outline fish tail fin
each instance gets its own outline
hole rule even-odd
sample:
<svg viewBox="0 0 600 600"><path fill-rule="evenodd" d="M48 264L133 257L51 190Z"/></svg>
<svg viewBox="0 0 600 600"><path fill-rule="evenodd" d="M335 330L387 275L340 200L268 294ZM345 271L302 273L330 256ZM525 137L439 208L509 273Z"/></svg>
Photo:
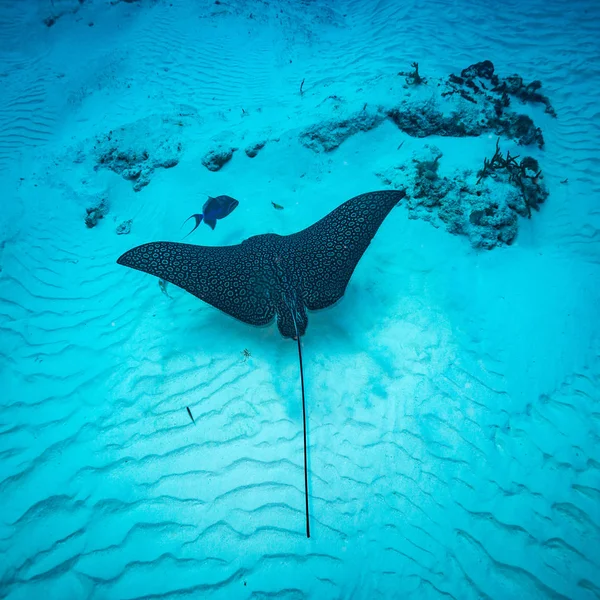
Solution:
<svg viewBox="0 0 600 600"><path fill-rule="evenodd" d="M203 214L193 214L185 220L181 227L188 221L193 218L194 218L196 223L194 227L183 239L184 239L190 235L201 223L203 219Z"/></svg>

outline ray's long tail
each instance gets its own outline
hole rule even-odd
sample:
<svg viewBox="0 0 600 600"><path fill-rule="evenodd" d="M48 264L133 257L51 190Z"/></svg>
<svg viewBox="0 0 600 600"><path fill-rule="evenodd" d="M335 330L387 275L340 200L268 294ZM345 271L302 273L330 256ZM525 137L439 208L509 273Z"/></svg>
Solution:
<svg viewBox="0 0 600 600"><path fill-rule="evenodd" d="M304 447L304 472L305 494L306 527L307 538L310 538L310 525L309 518L308 495L307 455L306 409L303 370L303 366L300 336L297 336L299 358L302 400L303 425Z"/></svg>
<svg viewBox="0 0 600 600"><path fill-rule="evenodd" d="M305 391L303 371L303 363L300 337L298 333L296 321L292 312L293 319L296 330L296 338L298 346L301 388L302 402L303 428L304 450L304 474L305 496L306 529L307 538L310 538L310 525L308 499L308 483L307 460L307 441L306 412Z"/></svg>

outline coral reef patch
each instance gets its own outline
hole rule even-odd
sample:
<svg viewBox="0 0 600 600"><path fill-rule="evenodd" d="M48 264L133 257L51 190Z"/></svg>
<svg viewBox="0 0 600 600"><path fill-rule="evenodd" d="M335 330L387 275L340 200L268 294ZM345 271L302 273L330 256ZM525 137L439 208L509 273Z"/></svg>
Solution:
<svg viewBox="0 0 600 600"><path fill-rule="evenodd" d="M483 167L478 173L478 185L486 176L507 181L517 188L520 200L511 206L519 215L531 218L531 209L539 210L539 205L547 199L549 193L542 181L542 172L536 159L530 156L525 156L521 161L517 161L518 156L511 156L509 150L505 158L500 152L500 140L498 139L496 145L496 150L491 159L485 158Z"/></svg>
<svg viewBox="0 0 600 600"><path fill-rule="evenodd" d="M501 155L498 144L493 158L484 160L484 167L476 174L471 170L458 170L443 176L440 172L440 165L443 154L436 146L426 145L423 151L414 155L410 164L404 164L376 173L384 184L406 189L407 193L404 203L409 212L409 218L427 220L437 227L443 226L450 233L467 237L474 248L490 249L511 244L518 234L518 216L527 217L531 215L531 208L537 208L548 196L537 161L531 157L525 157L519 162L508 153L506 159Z"/></svg>
<svg viewBox="0 0 600 600"><path fill-rule="evenodd" d="M364 132L373 129L382 123L386 115L379 110L374 111L365 109L351 115L347 118L341 119L328 120L310 127L303 131L300 135L300 141L304 146L317 152L330 152L336 149L348 138L359 132Z"/></svg>
<svg viewBox="0 0 600 600"><path fill-rule="evenodd" d="M206 153L202 159L202 164L209 170L214 172L218 171L228 162L232 159L233 155L237 148L231 147L220 147L222 148L213 149Z"/></svg>
<svg viewBox="0 0 600 600"><path fill-rule="evenodd" d="M153 116L132 123L111 131L95 140L94 151L96 164L95 169L104 168L109 169L119 174L125 179L132 182L134 191L139 191L149 184L154 173L159 168L168 169L177 165L182 152L181 129L183 122L178 118Z"/></svg>
<svg viewBox="0 0 600 600"><path fill-rule="evenodd" d="M541 82L537 80L526 84L520 76L515 74L503 79L497 76L492 61L483 61L463 69L460 76L452 74L445 80L424 79L418 72L418 63L413 63L414 71L397 74L404 76L407 82L404 87L430 86L435 82L441 91L429 97L409 102L405 99L395 106L367 110L365 105L363 109L337 119L331 119L311 126L301 132L299 138L303 145L317 152L332 152L355 133L376 128L388 117L400 130L413 137L423 138L435 135L445 137L476 137L486 133L504 136L526 146L535 144L540 148L544 148L544 140L541 128L537 127L531 117L513 110L510 98L515 98L524 103L544 104L546 113L557 116L549 99L540 92Z"/></svg>
<svg viewBox="0 0 600 600"><path fill-rule="evenodd" d="M441 96L448 97L457 94L464 99L480 107L488 129L499 135L504 135L516 141L521 145L537 144L542 149L544 145L544 139L540 128L536 126L530 117L512 110L512 99L518 99L523 103L544 104L545 112L553 117L557 116L548 97L540 92L542 84L538 79L527 84L519 74L513 74L505 78L500 78L495 72L495 67L491 61L486 60L471 65L461 71L460 77L452 73L445 83L445 90Z"/></svg>

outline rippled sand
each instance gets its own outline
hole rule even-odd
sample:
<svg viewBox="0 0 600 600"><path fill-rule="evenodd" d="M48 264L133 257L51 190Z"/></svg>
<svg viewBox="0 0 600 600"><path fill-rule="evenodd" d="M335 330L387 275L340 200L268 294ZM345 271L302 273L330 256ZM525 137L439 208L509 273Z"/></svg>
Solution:
<svg viewBox="0 0 600 600"><path fill-rule="evenodd" d="M592 2L469 3L327 2L101 2L0 3L0 597L14 600L37 598L299 598L600 598L600 346L598 308L600 300L600 127L599 8ZM332 153L316 153L299 144L299 132L338 111L343 115L368 103L392 102L405 92L396 73L418 60L422 73L442 77L486 58L501 72L541 80L557 111L555 120L538 108L522 107L543 128L547 149L538 153L551 196L538 214L522 221L515 245L478 253L465 241L395 208L363 257L341 304L311 316L304 347L309 425L311 540L305 539L301 408L296 348L273 328L257 329L236 322L171 285L163 295L155 278L115 265L121 252L149 240L181 240L183 219L200 210L207 194L232 194L241 205L212 232L203 224L187 242L228 245L270 230L284 235L304 228L353 195L383 186L374 173L429 142L439 144L448 159L474 169L493 152L495 139L409 139L389 122L351 137ZM141 141L162 130L147 118L180 120L181 159L175 168L157 169L143 191L109 170L93 170L95 139L123 126ZM205 153L220 146L239 148L218 173L201 166ZM105 198L110 212L91 230L84 225L85 208ZM245 147L267 140L255 159L246 156ZM131 234L117 236L114 228L132 218ZM50 28L42 21L58 14Z"/></svg>

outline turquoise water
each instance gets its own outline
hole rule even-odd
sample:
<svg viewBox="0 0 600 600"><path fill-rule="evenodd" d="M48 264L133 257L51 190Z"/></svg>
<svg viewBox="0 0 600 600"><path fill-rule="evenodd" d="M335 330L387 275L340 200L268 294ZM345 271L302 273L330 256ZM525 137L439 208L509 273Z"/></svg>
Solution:
<svg viewBox="0 0 600 600"><path fill-rule="evenodd" d="M600 340L597 314L600 298L599 42L600 10L594 3L325 2L44 1L0 4L0 598L151 598L599 598L600 594ZM240 203L212 229L202 222L186 243L224 247L267 232L284 236L303 230L360 193L404 189L408 196L385 218L353 274L340 302L323 310L310 311L302 344L306 400L310 540L306 536L301 386L296 342L282 337L275 324L258 328L232 318L175 285L115 263L124 252L147 242L180 242L209 196L230 195ZM460 73L485 59L493 62L495 81L482 71Z"/></svg>

